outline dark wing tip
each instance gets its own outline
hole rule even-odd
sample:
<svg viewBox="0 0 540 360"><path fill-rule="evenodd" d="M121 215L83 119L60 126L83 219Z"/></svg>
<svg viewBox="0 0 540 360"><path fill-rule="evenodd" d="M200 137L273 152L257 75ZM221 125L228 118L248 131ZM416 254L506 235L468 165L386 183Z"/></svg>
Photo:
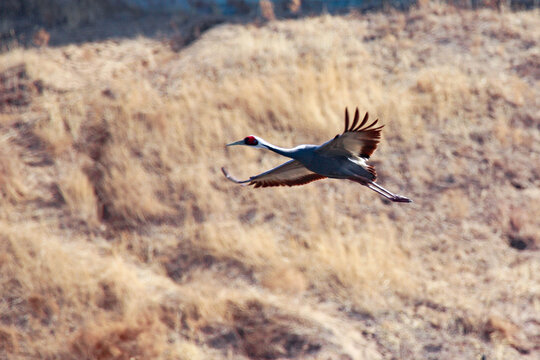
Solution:
<svg viewBox="0 0 540 360"><path fill-rule="evenodd" d="M369 116L368 112L366 112L364 117L362 121L356 128L357 129L352 129L353 131L357 131L363 127L364 125L368 120ZM375 122L376 123L378 120L375 121Z"/></svg>
<svg viewBox="0 0 540 360"><path fill-rule="evenodd" d="M346 106L345 111L345 125L344 132L360 132L368 130L379 131L385 126L383 125L376 128L373 127L379 123L379 119L375 119L370 125L365 126L368 121L369 117L369 112L366 112L361 122L359 115L359 110L360 109L356 108L353 120L351 125L348 109Z"/></svg>
<svg viewBox="0 0 540 360"><path fill-rule="evenodd" d="M344 132L347 132L349 127L349 116L348 109L346 106L345 111L345 127Z"/></svg>
<svg viewBox="0 0 540 360"><path fill-rule="evenodd" d="M358 108L356 108L353 122L351 126L348 130L349 131L353 131L353 130L356 126L359 120L359 112Z"/></svg>
<svg viewBox="0 0 540 360"><path fill-rule="evenodd" d="M264 187L289 186L289 187L307 184L317 180L325 179L327 177L325 176L314 173L312 174L305 175L296 179L282 180L266 180L260 181L254 180L248 185L254 185L255 188Z"/></svg>
<svg viewBox="0 0 540 360"><path fill-rule="evenodd" d="M381 126L375 128L375 125L377 125L380 119L376 119L368 125L366 125L368 121L369 115L367 111L361 123L356 127L351 129L350 131L361 132L370 131L374 131L378 132L385 126L383 125L379 125Z"/></svg>

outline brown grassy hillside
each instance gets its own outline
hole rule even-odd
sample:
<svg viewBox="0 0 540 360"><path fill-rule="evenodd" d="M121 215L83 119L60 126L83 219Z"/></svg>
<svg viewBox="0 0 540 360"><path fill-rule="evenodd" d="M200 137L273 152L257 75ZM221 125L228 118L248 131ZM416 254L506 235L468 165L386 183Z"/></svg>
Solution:
<svg viewBox="0 0 540 360"><path fill-rule="evenodd" d="M446 6L433 5L407 13L325 16L252 25L221 25L204 34L198 41L176 53L167 41L142 38L88 43L51 48L15 49L0 56L0 358L19 359L459 359L535 359L540 353L540 46L539 12L460 11ZM371 162L378 167L379 184L413 199L414 204L391 204L353 182L324 180L301 187L257 189L233 185L221 176L221 165L243 179L279 164L285 160L267 151L223 146L253 133L281 146L323 142L342 130L344 106L357 107L386 123L382 141Z"/></svg>

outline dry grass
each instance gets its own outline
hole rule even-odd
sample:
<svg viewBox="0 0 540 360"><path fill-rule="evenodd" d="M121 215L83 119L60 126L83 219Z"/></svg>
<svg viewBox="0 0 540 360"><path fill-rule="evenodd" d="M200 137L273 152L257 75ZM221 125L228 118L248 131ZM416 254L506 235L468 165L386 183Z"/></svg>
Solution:
<svg viewBox="0 0 540 360"><path fill-rule="evenodd" d="M540 32L537 12L464 11L445 6L429 4L408 13L330 16L270 22L265 25L223 25L208 32L187 48L175 53L163 42L144 38L37 49L16 49L0 55L0 73L21 64L25 75L2 87L2 100L21 91L28 101L6 106L0 116L0 290L0 358L98 359L337 358L367 359L464 358L516 359L537 357L540 330L539 203L540 118L537 64ZM296 188L257 189L237 187L225 181L219 170L223 165L244 178L284 161L271 153L246 149L224 149L224 144L254 133L280 146L323 142L341 130L343 107L358 106L386 124L383 141L373 159L383 185L416 200L411 206L388 204L357 184L328 180Z"/></svg>
<svg viewBox="0 0 540 360"><path fill-rule="evenodd" d="M3 203L7 201L12 202L18 202L23 200L28 190L23 181L22 167L15 157L9 155L11 148L9 142L11 134L7 133L0 140L0 192L1 202Z"/></svg>

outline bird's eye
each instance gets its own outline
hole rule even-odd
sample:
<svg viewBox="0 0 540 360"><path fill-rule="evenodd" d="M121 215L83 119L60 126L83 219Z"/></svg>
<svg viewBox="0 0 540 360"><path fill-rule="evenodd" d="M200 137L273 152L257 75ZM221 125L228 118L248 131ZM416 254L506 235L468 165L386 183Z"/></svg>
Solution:
<svg viewBox="0 0 540 360"><path fill-rule="evenodd" d="M245 138L244 141L246 145L251 145L253 146L258 144L258 143L257 139L253 136L249 136Z"/></svg>

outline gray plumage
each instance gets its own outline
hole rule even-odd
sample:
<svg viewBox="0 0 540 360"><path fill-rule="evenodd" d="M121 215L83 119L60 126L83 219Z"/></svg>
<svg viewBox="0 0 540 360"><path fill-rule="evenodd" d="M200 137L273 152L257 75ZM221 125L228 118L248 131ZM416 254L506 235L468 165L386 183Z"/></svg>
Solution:
<svg viewBox="0 0 540 360"><path fill-rule="evenodd" d="M242 145L271 150L279 154L293 159L277 167L243 181L235 179L222 167L222 171L227 178L235 183L253 185L257 187L302 185L317 180L327 178L346 179L360 183L390 200L396 202L413 202L409 199L393 193L375 183L377 176L374 168L366 163L375 150L380 140L382 126L376 126L378 119L368 125L368 112L360 122L358 107L357 107L352 125L350 125L348 109L345 109L345 129L343 133L338 135L331 140L321 145L301 145L291 149L282 148L273 145L258 137L252 135L226 146Z"/></svg>

